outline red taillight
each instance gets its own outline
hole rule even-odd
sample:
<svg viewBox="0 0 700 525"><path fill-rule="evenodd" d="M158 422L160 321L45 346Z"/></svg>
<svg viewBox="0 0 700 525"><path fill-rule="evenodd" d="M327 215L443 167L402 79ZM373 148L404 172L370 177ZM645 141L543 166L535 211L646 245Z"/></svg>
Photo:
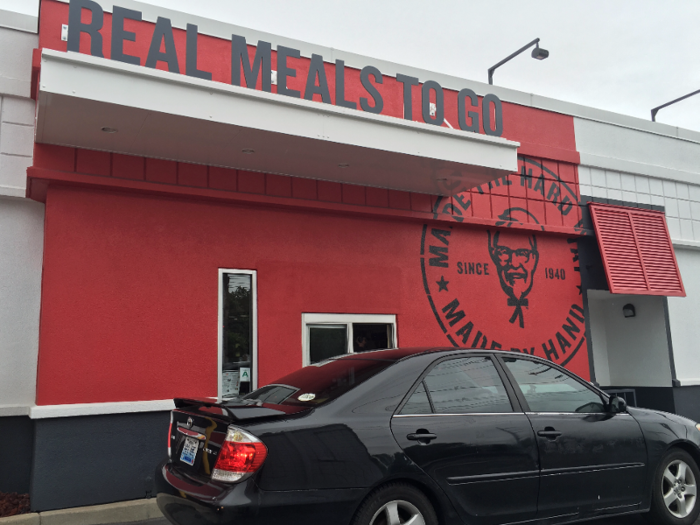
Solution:
<svg viewBox="0 0 700 525"><path fill-rule="evenodd" d="M172 433L173 415L171 411L170 418L170 422L168 434L168 444L167 448L168 452L168 457L171 458L171 453Z"/></svg>
<svg viewBox="0 0 700 525"><path fill-rule="evenodd" d="M267 455L267 448L260 440L251 434L235 427L229 427L226 438L223 444L214 469L212 473L212 479L220 481L232 482L239 481L245 476L257 471L263 463Z"/></svg>

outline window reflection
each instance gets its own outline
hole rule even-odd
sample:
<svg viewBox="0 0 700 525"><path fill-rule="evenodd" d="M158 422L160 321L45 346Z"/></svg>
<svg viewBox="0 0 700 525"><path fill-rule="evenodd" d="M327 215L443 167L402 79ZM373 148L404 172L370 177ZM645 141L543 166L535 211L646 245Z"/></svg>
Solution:
<svg viewBox="0 0 700 525"><path fill-rule="evenodd" d="M223 277L222 348L223 352L222 377L222 393L225 397L245 394L251 391L253 371L252 366L252 321L252 275L248 274L224 273Z"/></svg>

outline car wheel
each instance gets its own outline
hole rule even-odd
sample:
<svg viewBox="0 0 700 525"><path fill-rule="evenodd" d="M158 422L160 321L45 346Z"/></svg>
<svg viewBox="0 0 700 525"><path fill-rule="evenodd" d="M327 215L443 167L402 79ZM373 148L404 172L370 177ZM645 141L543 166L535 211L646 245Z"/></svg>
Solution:
<svg viewBox="0 0 700 525"><path fill-rule="evenodd" d="M652 491L652 504L649 518L651 523L667 525L692 525L700 514L700 503L697 498L698 482L700 478L700 472L696 463L689 454L681 450L673 450L662 459L657 470Z"/></svg>
<svg viewBox="0 0 700 525"><path fill-rule="evenodd" d="M367 497L359 509L353 521L353 525L438 525L436 514L428 498L419 490L411 485L400 483L393 483L378 489Z"/></svg>

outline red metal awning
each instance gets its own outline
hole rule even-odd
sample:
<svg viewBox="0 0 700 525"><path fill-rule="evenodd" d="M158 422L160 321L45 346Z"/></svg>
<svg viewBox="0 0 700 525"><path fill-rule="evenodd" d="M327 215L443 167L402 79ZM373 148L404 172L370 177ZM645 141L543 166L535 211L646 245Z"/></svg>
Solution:
<svg viewBox="0 0 700 525"><path fill-rule="evenodd" d="M683 297L686 295L663 212L594 203L588 203L591 213L611 294L625 294L679 296Z"/></svg>

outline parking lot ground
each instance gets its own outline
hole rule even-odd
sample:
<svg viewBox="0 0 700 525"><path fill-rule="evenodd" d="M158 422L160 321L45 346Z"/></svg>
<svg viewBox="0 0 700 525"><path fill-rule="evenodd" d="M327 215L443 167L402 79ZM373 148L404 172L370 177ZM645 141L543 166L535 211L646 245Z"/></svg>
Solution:
<svg viewBox="0 0 700 525"><path fill-rule="evenodd" d="M592 525L650 525L641 516L631 516L630 517L610 519L597 520L586 522ZM165 518L161 519L149 520L138 522L119 524L111 524L114 525L171 525ZM694 525L700 525L700 519L698 519Z"/></svg>

